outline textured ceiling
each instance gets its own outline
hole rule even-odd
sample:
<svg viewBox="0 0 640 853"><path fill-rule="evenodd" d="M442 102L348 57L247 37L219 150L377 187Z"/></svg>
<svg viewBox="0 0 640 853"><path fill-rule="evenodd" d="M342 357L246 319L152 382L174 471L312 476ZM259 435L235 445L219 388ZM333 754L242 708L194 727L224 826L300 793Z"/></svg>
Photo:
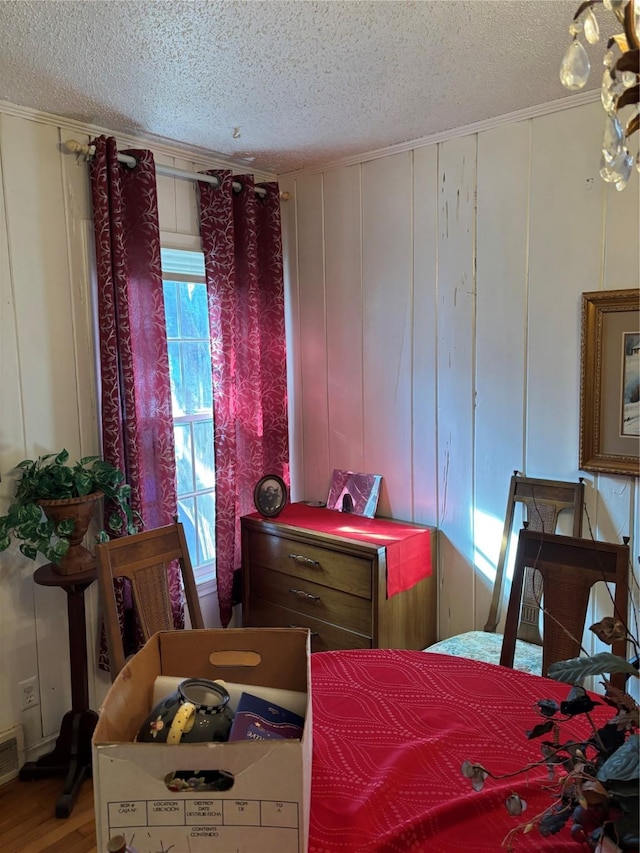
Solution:
<svg viewBox="0 0 640 853"><path fill-rule="evenodd" d="M250 160L255 168L282 173L416 139L567 96L558 79L559 63L569 41L567 27L578 3L561 0L437 0L378 2L279 0L239 2L232 0L80 0L0 0L0 99L126 134L150 135L207 149L234 161ZM599 85L600 71L596 66L592 86Z"/></svg>

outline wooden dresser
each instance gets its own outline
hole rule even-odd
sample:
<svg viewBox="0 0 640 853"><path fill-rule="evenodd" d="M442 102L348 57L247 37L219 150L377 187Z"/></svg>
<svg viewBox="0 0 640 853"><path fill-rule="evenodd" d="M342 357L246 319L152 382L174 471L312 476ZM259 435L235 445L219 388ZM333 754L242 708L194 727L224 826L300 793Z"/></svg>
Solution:
<svg viewBox="0 0 640 853"><path fill-rule="evenodd" d="M311 630L312 651L358 648L396 648L421 649L436 641L436 528L382 519L367 519L330 510L310 508L303 504L288 504L277 518L266 518L256 513L242 517L243 625L255 627L305 627ZM387 571L394 565L395 588L405 588L388 596Z"/></svg>

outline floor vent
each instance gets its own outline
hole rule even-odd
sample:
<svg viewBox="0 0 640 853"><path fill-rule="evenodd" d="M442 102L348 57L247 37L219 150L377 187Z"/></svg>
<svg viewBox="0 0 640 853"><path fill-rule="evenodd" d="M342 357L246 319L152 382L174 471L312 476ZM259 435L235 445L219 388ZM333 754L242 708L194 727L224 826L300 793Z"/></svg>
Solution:
<svg viewBox="0 0 640 853"><path fill-rule="evenodd" d="M17 778L20 768L24 762L24 739L22 726L18 725L10 729L0 732L0 785Z"/></svg>

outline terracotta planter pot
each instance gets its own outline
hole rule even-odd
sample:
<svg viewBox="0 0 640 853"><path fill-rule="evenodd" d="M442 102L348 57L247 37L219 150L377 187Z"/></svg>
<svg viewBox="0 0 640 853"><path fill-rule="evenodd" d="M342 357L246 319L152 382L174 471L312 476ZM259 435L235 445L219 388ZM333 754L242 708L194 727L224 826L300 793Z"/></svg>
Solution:
<svg viewBox="0 0 640 853"><path fill-rule="evenodd" d="M38 502L48 518L56 523L66 519L74 519L75 525L70 538L70 547L67 553L61 560L59 565L52 564L52 570L62 575L71 575L86 571L94 567L95 563L94 556L81 544L94 514L98 502L103 496L103 492L99 491L80 497L52 500L42 500Z"/></svg>

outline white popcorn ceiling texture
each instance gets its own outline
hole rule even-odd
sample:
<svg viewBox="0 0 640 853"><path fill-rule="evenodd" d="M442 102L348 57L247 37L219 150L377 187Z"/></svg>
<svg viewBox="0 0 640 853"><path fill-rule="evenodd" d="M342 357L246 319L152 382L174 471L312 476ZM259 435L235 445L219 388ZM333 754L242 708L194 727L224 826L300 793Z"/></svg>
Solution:
<svg viewBox="0 0 640 853"><path fill-rule="evenodd" d="M378 2L279 0L239 2L232 0L93 0L0 0L0 100L88 123L124 134L150 135L212 151L233 161L280 174L409 141L568 96L558 79L559 64L569 41L568 26L579 3L562 0L437 0ZM594 68L590 88L599 86L602 47L589 48Z"/></svg>

